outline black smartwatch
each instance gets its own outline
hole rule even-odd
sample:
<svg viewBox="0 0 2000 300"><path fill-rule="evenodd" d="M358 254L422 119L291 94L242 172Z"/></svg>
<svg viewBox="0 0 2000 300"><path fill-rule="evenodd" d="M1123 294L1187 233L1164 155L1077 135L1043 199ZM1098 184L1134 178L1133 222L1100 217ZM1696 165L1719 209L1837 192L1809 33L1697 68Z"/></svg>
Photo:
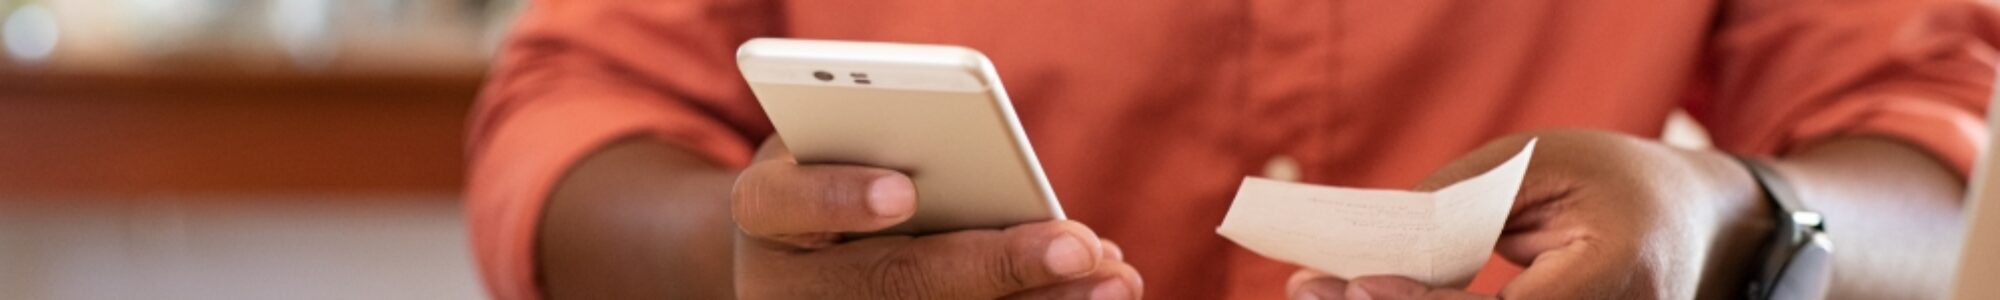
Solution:
<svg viewBox="0 0 2000 300"><path fill-rule="evenodd" d="M1774 169L1759 161L1744 157L1736 158L1749 170L1774 208L1772 216L1777 226L1770 239L1760 250L1761 260L1756 261L1753 276L1746 290L1748 299L1824 299L1832 277L1832 244L1826 234L1825 221L1823 216L1806 208L1788 181Z"/></svg>

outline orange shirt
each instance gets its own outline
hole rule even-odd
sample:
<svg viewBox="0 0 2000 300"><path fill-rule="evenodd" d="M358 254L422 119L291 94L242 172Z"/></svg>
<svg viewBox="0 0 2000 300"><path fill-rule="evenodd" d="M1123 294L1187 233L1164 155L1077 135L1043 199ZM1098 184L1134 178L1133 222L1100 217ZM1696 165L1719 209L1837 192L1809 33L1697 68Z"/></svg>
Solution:
<svg viewBox="0 0 2000 300"><path fill-rule="evenodd" d="M773 131L734 68L733 49L751 36L779 36L967 45L989 54L1007 85L1020 119L1069 215L1119 243L1147 281L1148 297L1191 299L1282 298L1286 276L1297 268L1259 257L1213 234L1242 176L1259 173L1275 156L1296 160L1303 181L1335 185L1401 188L1494 136L1540 128L1579 126L1656 137L1670 111L1683 107L1711 131L1716 147L1736 153L1773 154L1830 136L1880 135L1920 145L1963 174L1986 141L1983 119L2000 29L1994 9L1967 1L1552 1L1256 0L1244 1L649 1L576 0L536 2L522 17L474 114L467 207L482 272L495 297L539 298L532 253L538 214L554 182L573 162L610 140L637 135L656 137L699 151L720 165L744 166L755 144ZM1490 291L1499 280L1487 273L1476 287Z"/></svg>

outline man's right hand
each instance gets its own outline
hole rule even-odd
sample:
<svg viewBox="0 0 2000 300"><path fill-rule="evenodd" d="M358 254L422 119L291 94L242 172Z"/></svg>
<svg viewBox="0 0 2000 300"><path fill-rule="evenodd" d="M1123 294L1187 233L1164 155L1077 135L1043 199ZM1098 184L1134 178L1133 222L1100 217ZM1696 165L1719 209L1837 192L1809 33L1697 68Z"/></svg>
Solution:
<svg viewBox="0 0 2000 300"><path fill-rule="evenodd" d="M736 249L736 296L747 299L973 299L1015 298L1030 299L1137 299L1143 287L1139 276L1122 258L1122 250L1078 222L1063 220L1022 224L1003 229L967 230L918 236L885 236L842 242L840 233L877 231L905 221L915 212L916 191L910 178L894 170L848 165L797 165L782 143L773 137L760 149L756 161L739 175L731 197L735 221L741 229Z"/></svg>

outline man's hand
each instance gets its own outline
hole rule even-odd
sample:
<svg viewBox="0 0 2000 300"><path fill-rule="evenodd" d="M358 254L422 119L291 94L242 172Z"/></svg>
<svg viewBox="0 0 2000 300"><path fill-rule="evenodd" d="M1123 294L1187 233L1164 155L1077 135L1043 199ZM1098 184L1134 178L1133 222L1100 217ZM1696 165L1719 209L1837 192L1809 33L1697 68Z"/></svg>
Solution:
<svg viewBox="0 0 2000 300"><path fill-rule="evenodd" d="M1523 272L1499 292L1498 298L1525 299L1636 299L1739 298L1747 264L1772 227L1758 187L1745 169L1724 154L1676 149L1656 142L1613 133L1590 131L1551 131L1512 136L1495 141L1443 167L1417 187L1428 191L1468 178L1499 164L1532 137L1540 137L1539 146L1496 249L1503 258L1527 266ZM1295 299L1477 299L1496 298L1457 290L1428 287L1407 278L1389 276L1356 278L1350 281L1302 270L1288 286Z"/></svg>
<svg viewBox="0 0 2000 300"><path fill-rule="evenodd" d="M1004 298L1051 299L1137 299L1142 289L1138 273L1122 260L1122 252L1115 244L1098 238L1089 228L1072 221L1052 221L1018 225L1004 229L959 231L921 236L891 236L842 241L840 233L882 230L909 219L915 210L915 190L910 178L893 170L849 165L798 165L780 142L774 138L759 150L757 161L739 175L732 196L734 217L741 230L737 245L735 281L737 296L747 299L984 299Z"/></svg>

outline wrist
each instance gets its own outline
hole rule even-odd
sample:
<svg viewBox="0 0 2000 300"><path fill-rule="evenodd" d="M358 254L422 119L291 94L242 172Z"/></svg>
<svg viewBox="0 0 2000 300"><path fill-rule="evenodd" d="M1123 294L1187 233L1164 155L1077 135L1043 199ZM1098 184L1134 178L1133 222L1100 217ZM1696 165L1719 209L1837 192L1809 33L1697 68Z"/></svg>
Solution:
<svg viewBox="0 0 2000 300"><path fill-rule="evenodd" d="M1805 206L1790 181L1771 165L1761 161L1748 159L1738 159L1742 164L1752 171L1757 183L1764 189L1764 196L1775 210L1770 216L1777 226L1771 233L1771 238L1760 248L1755 277L1747 286L1749 290L1745 295L1752 299L1815 299L1825 297L1824 291L1830 277L1830 266L1827 262L1832 252L1831 243L1825 234L1824 219L1821 215Z"/></svg>
<svg viewBox="0 0 2000 300"><path fill-rule="evenodd" d="M1700 154L1709 171L1714 193L1705 200L1711 204L1713 229L1708 250L1708 258L1704 263L1698 298L1711 299L1737 299L1744 295L1748 283L1755 278L1764 246L1779 226L1773 216L1777 208L1766 198L1764 189L1746 166L1727 154L1709 152Z"/></svg>

